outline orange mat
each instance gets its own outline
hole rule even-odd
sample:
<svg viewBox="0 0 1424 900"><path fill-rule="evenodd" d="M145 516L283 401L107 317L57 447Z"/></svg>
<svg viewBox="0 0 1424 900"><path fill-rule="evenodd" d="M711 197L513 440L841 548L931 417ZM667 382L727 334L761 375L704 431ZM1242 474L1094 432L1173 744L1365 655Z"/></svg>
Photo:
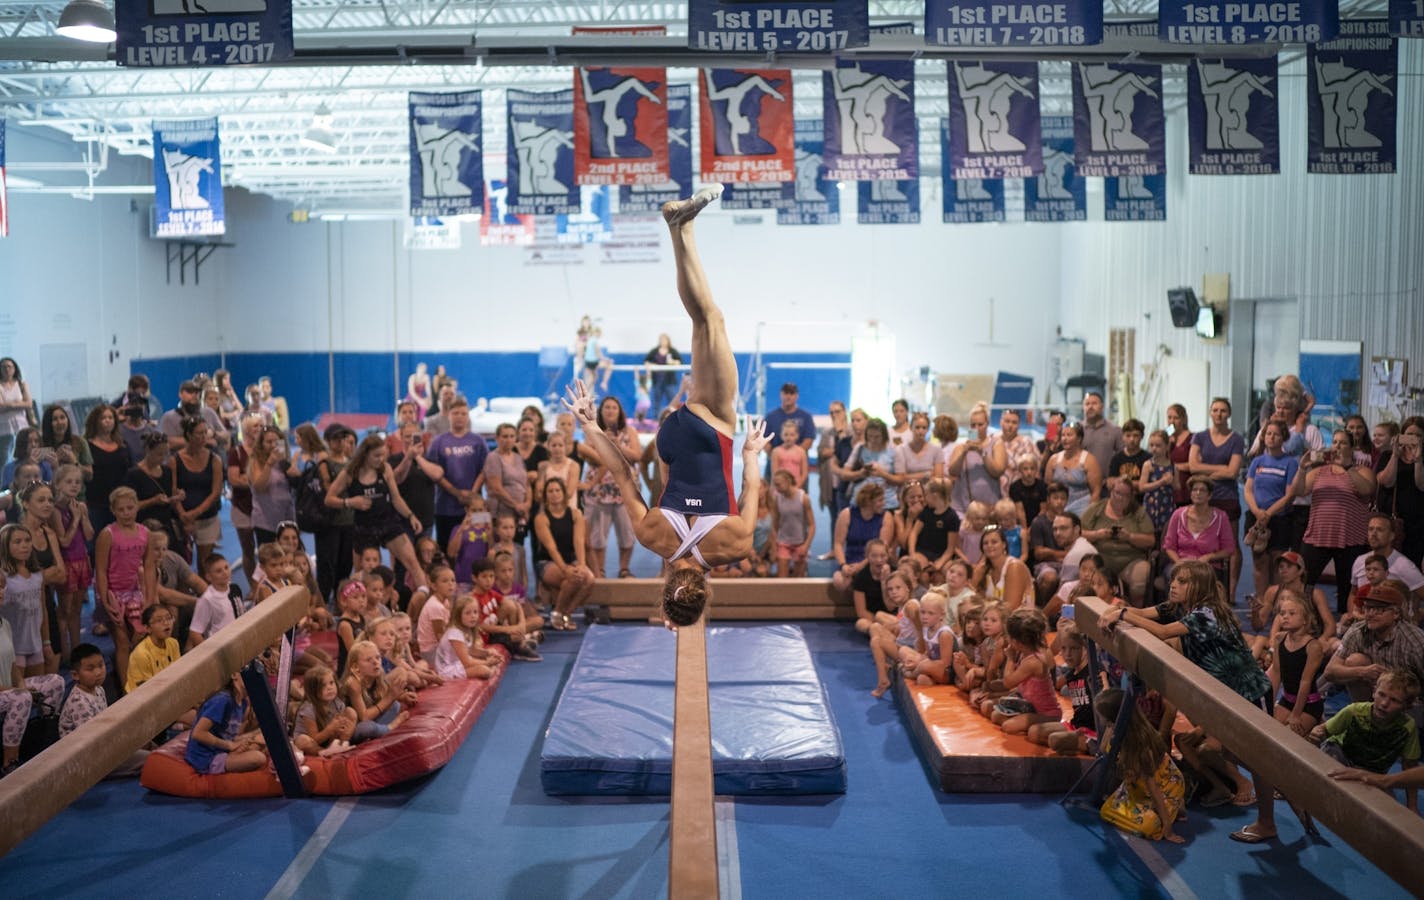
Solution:
<svg viewBox="0 0 1424 900"><path fill-rule="evenodd" d="M1060 793L1068 791L1091 763L1090 757L1064 757L1021 736L1005 734L999 727L972 709L964 695L954 686L917 686L897 677L895 687L898 703L925 761L945 792L994 793ZM1061 697L1066 719L1071 715L1071 706Z"/></svg>

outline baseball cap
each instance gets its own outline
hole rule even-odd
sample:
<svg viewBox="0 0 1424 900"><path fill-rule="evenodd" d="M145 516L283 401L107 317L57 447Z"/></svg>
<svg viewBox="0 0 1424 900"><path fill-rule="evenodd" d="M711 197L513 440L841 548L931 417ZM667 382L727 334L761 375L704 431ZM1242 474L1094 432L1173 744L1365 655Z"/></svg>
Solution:
<svg viewBox="0 0 1424 900"><path fill-rule="evenodd" d="M1279 556L1278 564L1281 562L1287 562L1300 568L1304 568L1304 564L1303 559L1299 553L1295 551L1286 551Z"/></svg>
<svg viewBox="0 0 1424 900"><path fill-rule="evenodd" d="M1358 594L1359 600L1363 603L1398 607L1403 605L1405 599L1403 594L1396 588L1387 584L1367 585L1361 587Z"/></svg>
<svg viewBox="0 0 1424 900"><path fill-rule="evenodd" d="M200 388L197 382L192 380L185 380L180 384L179 389L180 392L199 392Z"/></svg>
<svg viewBox="0 0 1424 900"><path fill-rule="evenodd" d="M348 427L341 423L337 422L327 426L323 433L323 437L325 441L330 442L341 437L348 436L355 436L355 432Z"/></svg>

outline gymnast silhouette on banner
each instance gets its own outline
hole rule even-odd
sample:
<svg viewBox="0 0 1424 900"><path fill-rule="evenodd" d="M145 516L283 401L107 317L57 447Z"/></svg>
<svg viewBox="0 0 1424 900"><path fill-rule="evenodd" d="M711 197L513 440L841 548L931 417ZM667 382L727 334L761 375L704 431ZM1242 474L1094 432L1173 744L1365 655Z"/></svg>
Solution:
<svg viewBox="0 0 1424 900"><path fill-rule="evenodd" d="M664 204L662 211L671 235L677 269L677 291L692 322L691 375L687 402L668 416L657 431L656 442L665 488L651 516L635 477L618 447L599 425L595 396L581 380L570 385L565 403L579 421L588 446L614 478L622 494L639 543L665 560L667 575L662 598L663 615L670 628L692 624L699 620L712 593L705 574L713 567L739 561L751 555L761 477L759 456L769 440L760 418L750 418L742 451L743 475L741 500L734 496L732 480L732 451L739 377L722 315L713 298L692 237L695 216L723 192L720 184L700 190L689 199Z"/></svg>

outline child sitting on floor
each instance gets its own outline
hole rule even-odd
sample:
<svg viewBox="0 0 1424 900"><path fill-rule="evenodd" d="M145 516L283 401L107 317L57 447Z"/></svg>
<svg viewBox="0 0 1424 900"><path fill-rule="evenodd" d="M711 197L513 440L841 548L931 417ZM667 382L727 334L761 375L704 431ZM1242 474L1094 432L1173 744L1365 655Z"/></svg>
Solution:
<svg viewBox="0 0 1424 900"><path fill-rule="evenodd" d="M1031 725L1055 723L1061 720L1061 709L1053 683L1054 661L1047 642L1048 625L1046 617L1037 608L1017 609L1009 617L1006 628L1008 636L1007 660L1002 680L991 685L991 690L1001 687L1014 693L1000 699L993 705L990 716L1008 734L1024 734Z"/></svg>
<svg viewBox="0 0 1424 900"><path fill-rule="evenodd" d="M185 749L185 759L198 774L217 774L255 771L266 765L268 760L264 739L251 720L251 711L241 676L234 673L223 688L207 699L201 706Z"/></svg>
<svg viewBox="0 0 1424 900"><path fill-rule="evenodd" d="M1344 765L1384 774L1398 761L1406 768L1417 765L1422 755L1418 727L1407 711L1420 694L1420 683L1414 674L1405 669L1391 669L1378 677L1371 702L1350 703L1324 723L1315 727L1309 736L1325 753ZM1407 804L1412 810L1415 806L1414 790L1407 793Z"/></svg>
<svg viewBox="0 0 1424 900"><path fill-rule="evenodd" d="M502 657L486 648L479 629L480 603L473 595L465 594L456 600L452 614L452 623L442 636L435 652L436 670L445 679L488 679L494 675L502 661Z"/></svg>
<svg viewBox="0 0 1424 900"><path fill-rule="evenodd" d="M358 635L365 630L366 623L365 613L367 602L364 585L356 579L346 579L337 587L337 606L340 613L336 627L338 638L338 653L337 668L344 672L351 647L356 643Z"/></svg>
<svg viewBox="0 0 1424 900"><path fill-rule="evenodd" d="M396 632L396 640L392 655L398 666L407 673L407 682L419 689L443 683L444 679L439 676L430 664L414 655L411 645L415 625L407 613L398 613L390 618Z"/></svg>
<svg viewBox="0 0 1424 900"><path fill-rule="evenodd" d="M330 756L349 750L357 723L355 712L339 697L339 690L334 673L327 666L317 665L307 670L303 683L305 698L296 715L295 746L304 753Z"/></svg>
<svg viewBox="0 0 1424 900"><path fill-rule="evenodd" d="M177 641L171 636L175 621L175 616L168 606L157 604L143 610L142 621L148 633L134 648L131 654L125 687L125 692L131 692L180 658L180 649ZM191 714L185 724L192 724Z"/></svg>
<svg viewBox="0 0 1424 900"><path fill-rule="evenodd" d="M527 635L537 643L543 641L545 622L526 595L526 586L517 582L515 578L515 561L511 554L502 551L494 556L494 590L506 600L517 604L522 613L524 627Z"/></svg>
<svg viewBox="0 0 1424 900"><path fill-rule="evenodd" d="M202 563L203 575L208 587L196 600L187 640L187 651L191 650L234 621L245 609L240 588L232 583L230 563L218 553L211 553Z"/></svg>
<svg viewBox="0 0 1424 900"><path fill-rule="evenodd" d="M1162 738L1136 706L1132 711L1125 732L1119 736L1112 731L1125 697L1121 690L1112 689L1101 692L1095 703L1097 713L1105 723L1106 743L1120 742L1117 757L1117 773L1121 778L1121 785L1103 803L1100 812L1104 820L1125 830L1152 840L1166 840L1173 843L1184 843L1185 839L1173 831L1174 821L1184 818L1186 781L1173 761Z"/></svg>
<svg viewBox="0 0 1424 900"><path fill-rule="evenodd" d="M871 692L874 697L881 697L890 686L889 671L890 665L899 659L901 647L915 648L919 627L919 602L910 598L910 582L904 573L897 571L887 577L883 589L885 605L890 612L878 611L869 629L870 645L878 677L876 688Z"/></svg>
<svg viewBox="0 0 1424 900"><path fill-rule="evenodd" d="M999 603L985 604L981 615L980 630L981 637L971 665L967 667L964 679L958 682L961 689L970 691L970 702L977 707L982 703L986 693L981 686L998 677L1004 663L1003 645L1004 641L1004 609Z"/></svg>
<svg viewBox="0 0 1424 900"><path fill-rule="evenodd" d="M350 649L343 685L345 700L355 713L357 721L351 740L352 745L383 736L403 723L410 715L410 707L416 700L415 692L398 685L383 672L380 650L371 641L357 641Z"/></svg>
<svg viewBox="0 0 1424 900"><path fill-rule="evenodd" d="M1048 746L1056 752L1065 755L1084 754L1090 752L1090 742L1097 737L1096 726L1089 687L1090 671L1085 638L1071 622L1059 630L1059 647L1065 661L1054 681L1060 694L1068 698L1073 710L1070 720L1038 723L1030 725L1026 733L1027 738L1034 743Z"/></svg>
<svg viewBox="0 0 1424 900"><path fill-rule="evenodd" d="M516 600L505 597L495 590L495 563L487 559L475 563L472 567L474 582L472 594L480 605L480 632L496 643L506 646L513 658L538 662L541 658L536 649L537 641L528 634L522 608ZM512 556L500 550L496 555L496 559L503 557L512 565Z"/></svg>
<svg viewBox="0 0 1424 900"><path fill-rule="evenodd" d="M457 591L457 586L454 572L449 566L437 565L430 571L429 580L431 591L428 595L418 595L412 599L411 619L416 623L415 630L417 649L421 658L434 667L436 647L451 622L451 614Z"/></svg>
<svg viewBox="0 0 1424 900"><path fill-rule="evenodd" d="M900 647L899 662L903 675L921 685L948 684L952 677L951 665L956 644L954 632L947 623L944 596L943 592L937 589L929 592L919 601L920 624L914 647Z"/></svg>
<svg viewBox="0 0 1424 900"><path fill-rule="evenodd" d="M61 738L73 733L76 729L108 708L104 685L108 672L103 654L97 645L82 643L75 647L70 656L70 667L74 680L74 684L60 711L59 728ZM106 778L134 777L140 774L151 750L143 748L136 751L107 774Z"/></svg>

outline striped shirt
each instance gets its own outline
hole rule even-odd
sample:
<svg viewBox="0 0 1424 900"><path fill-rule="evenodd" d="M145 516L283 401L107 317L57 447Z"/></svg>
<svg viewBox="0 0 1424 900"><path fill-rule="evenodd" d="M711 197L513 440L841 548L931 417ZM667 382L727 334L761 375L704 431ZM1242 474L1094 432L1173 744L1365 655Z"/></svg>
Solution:
<svg viewBox="0 0 1424 900"><path fill-rule="evenodd" d="M1339 548L1366 545L1370 511L1368 503L1356 492L1348 472L1337 472L1332 468L1322 468L1316 478L1311 494L1312 504L1304 541L1316 547L1327 548Z"/></svg>
<svg viewBox="0 0 1424 900"><path fill-rule="evenodd" d="M1424 630L1408 622L1398 621L1392 633L1387 639L1368 629L1363 622L1356 623L1347 630L1336 653L1337 658L1343 661L1353 654L1364 654L1374 663L1393 668L1401 668L1412 672L1424 684Z"/></svg>

